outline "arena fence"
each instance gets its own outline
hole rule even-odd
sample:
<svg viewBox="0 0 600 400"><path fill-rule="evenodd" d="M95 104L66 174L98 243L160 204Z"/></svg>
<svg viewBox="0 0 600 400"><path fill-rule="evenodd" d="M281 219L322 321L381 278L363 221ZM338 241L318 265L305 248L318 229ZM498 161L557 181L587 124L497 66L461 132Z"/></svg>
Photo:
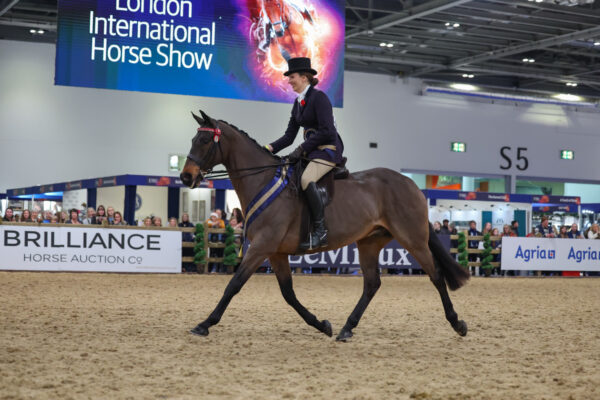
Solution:
<svg viewBox="0 0 600 400"><path fill-rule="evenodd" d="M204 224L204 241L206 254L205 263L196 265L198 273L208 273L209 264L214 263L218 264L223 262L223 256L210 256L210 249L214 249L225 248L225 243L218 241L217 242L209 240L214 235L225 235L227 229L217 228L209 228L205 222ZM195 242L182 242L182 255L185 248L194 248L196 244ZM182 263L194 263L194 256L182 256ZM191 227L189 228L176 228L183 232L195 234L196 229ZM234 235L241 238L243 231L240 229L234 229ZM227 273L233 273L234 266L227 266ZM236 250L238 253L240 244L236 243ZM241 258L237 257L238 263L241 262Z"/></svg>
<svg viewBox="0 0 600 400"><path fill-rule="evenodd" d="M472 241L476 241L483 242L484 236L470 236L465 234L467 242ZM467 248L468 254L480 254L484 251L483 249ZM490 236L490 241L496 241L501 242L503 236ZM469 267L477 267L481 266L481 262L471 262L467 262ZM501 254L501 248L495 248L497 249L492 249L490 254ZM455 247L450 247L450 254L458 254L458 249ZM450 235L451 243L458 240L459 236L457 235ZM494 267L500 267L500 262L489 262Z"/></svg>

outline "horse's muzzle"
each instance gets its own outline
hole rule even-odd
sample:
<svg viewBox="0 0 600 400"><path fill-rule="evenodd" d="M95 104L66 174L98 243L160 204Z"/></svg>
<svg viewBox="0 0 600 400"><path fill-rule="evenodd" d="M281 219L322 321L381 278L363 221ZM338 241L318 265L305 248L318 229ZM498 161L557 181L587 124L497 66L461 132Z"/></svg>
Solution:
<svg viewBox="0 0 600 400"><path fill-rule="evenodd" d="M188 187L193 189L193 188L197 187L204 178L205 173L202 171L198 171L195 178L194 177L191 173L187 172L183 172L180 174L180 178L183 184Z"/></svg>

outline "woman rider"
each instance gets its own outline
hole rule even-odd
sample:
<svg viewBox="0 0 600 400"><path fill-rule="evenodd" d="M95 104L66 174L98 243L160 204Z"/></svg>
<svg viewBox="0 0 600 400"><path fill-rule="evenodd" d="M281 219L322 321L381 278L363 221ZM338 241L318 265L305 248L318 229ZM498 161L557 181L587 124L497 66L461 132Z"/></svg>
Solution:
<svg viewBox="0 0 600 400"><path fill-rule="evenodd" d="M324 203L315 183L342 161L343 144L335 127L331 102L325 93L315 88L319 81L315 76L318 72L311 68L311 62L309 58L299 57L288 59L288 71L283 74L288 77L288 82L298 96L294 103L287 129L281 138L266 146L271 152L276 153L292 144L296 137L300 127L304 128L304 142L288 155L289 162L295 162L305 155L310 160L301 177L301 186L306 195L313 222L313 231L309 236L308 241L300 244L300 248L305 250L327 246L327 232L324 219Z"/></svg>

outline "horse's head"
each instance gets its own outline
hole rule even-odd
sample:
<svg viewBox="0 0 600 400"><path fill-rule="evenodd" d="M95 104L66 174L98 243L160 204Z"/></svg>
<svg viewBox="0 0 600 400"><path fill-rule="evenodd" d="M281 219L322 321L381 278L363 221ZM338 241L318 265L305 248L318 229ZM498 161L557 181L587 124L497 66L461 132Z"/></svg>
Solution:
<svg viewBox="0 0 600 400"><path fill-rule="evenodd" d="M284 5L281 0L264 0L263 3L264 8L263 8L266 15L271 24L274 31L277 37L282 37L287 29L287 25L285 22L285 10Z"/></svg>
<svg viewBox="0 0 600 400"><path fill-rule="evenodd" d="M210 117L201 110L200 111L202 118L192 113L194 118L199 124L196 134L192 140L192 145L188 155L187 160L180 175L183 184L191 188L195 187L203 180L205 175L216 165L222 163L223 154L220 146L221 132L218 122Z"/></svg>

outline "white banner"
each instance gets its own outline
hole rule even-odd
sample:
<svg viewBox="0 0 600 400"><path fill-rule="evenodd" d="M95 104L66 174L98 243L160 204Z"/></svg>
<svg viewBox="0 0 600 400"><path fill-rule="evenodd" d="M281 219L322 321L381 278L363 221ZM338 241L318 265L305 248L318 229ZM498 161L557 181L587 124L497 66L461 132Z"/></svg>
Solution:
<svg viewBox="0 0 600 400"><path fill-rule="evenodd" d="M156 273L181 273L182 233L177 231L106 228L98 228L71 226L0 225L0 270L59 271L135 272Z"/></svg>
<svg viewBox="0 0 600 400"><path fill-rule="evenodd" d="M600 240L576 239L543 238L502 237L501 269L506 270L536 270L559 271L600 271Z"/></svg>

